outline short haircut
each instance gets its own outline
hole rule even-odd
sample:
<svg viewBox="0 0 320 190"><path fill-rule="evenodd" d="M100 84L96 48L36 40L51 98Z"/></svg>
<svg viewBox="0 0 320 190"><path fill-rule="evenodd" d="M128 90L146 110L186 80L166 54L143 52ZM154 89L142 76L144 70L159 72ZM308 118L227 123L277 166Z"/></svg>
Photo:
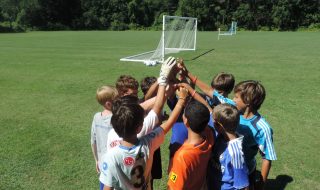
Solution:
<svg viewBox="0 0 320 190"><path fill-rule="evenodd" d="M101 104L103 107L107 101L111 101L111 102L115 100L118 96L118 92L116 88L112 86L103 86L99 88L98 88L96 92L96 98L99 104Z"/></svg>
<svg viewBox="0 0 320 190"><path fill-rule="evenodd" d="M136 131L139 127L143 125L144 115L144 111L142 107L138 104L136 103L132 103L134 104L124 104L119 107L113 114L111 118L111 123L115 131L119 136L123 138L135 136L136 135Z"/></svg>
<svg viewBox="0 0 320 190"><path fill-rule="evenodd" d="M157 78L152 76L151 77L147 76L149 77L146 77L141 80L140 87L144 95L146 94L152 85L153 84L157 81Z"/></svg>
<svg viewBox="0 0 320 190"><path fill-rule="evenodd" d="M139 100L138 99L136 96L130 95L125 95L127 96L123 96L118 98L113 102L112 107L112 112L116 112L122 105L133 104L137 104Z"/></svg>
<svg viewBox="0 0 320 190"><path fill-rule="evenodd" d="M122 75L117 79L116 83L116 87L118 91L120 96L122 96L130 89L138 90L139 84L137 80L131 76L129 75Z"/></svg>
<svg viewBox="0 0 320 190"><path fill-rule="evenodd" d="M259 109L264 101L266 94L265 88L264 88L262 84L257 81L251 80L246 80L248 81L243 81L237 84L234 89L234 93L239 93L239 94L241 98L244 103L249 105L250 108L254 111L260 110Z"/></svg>
<svg viewBox="0 0 320 190"><path fill-rule="evenodd" d="M235 132L239 124L240 118L240 114L236 107L232 105L224 103L216 106L213 110L213 115L215 122L219 122L222 125L226 132Z"/></svg>
<svg viewBox="0 0 320 190"><path fill-rule="evenodd" d="M210 118L210 113L207 107L205 106L201 103L193 99L191 99L189 103L186 106L184 112L184 114L188 121L191 130L196 133L200 133L204 130L208 123Z"/></svg>
<svg viewBox="0 0 320 190"><path fill-rule="evenodd" d="M235 84L235 80L234 75L222 72L220 73L219 73L215 76L213 78L211 83L211 87L219 91L222 91L228 94L233 90Z"/></svg>

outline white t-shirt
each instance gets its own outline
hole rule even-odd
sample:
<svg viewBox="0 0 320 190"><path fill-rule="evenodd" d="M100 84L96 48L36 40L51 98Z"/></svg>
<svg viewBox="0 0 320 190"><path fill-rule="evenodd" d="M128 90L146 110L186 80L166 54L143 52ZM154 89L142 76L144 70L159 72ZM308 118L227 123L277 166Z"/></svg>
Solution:
<svg viewBox="0 0 320 190"><path fill-rule="evenodd" d="M108 134L113 128L111 124L111 120L112 114L106 115L104 116L103 117L101 112L99 112L94 115L94 116L91 129L91 145L94 144L96 144L97 148L97 154L99 163L103 154L107 152L107 140Z"/></svg>
<svg viewBox="0 0 320 190"><path fill-rule="evenodd" d="M114 187L114 189L122 189L139 190L144 189L148 184L148 190L150 187L149 182L153 159L153 154L155 150L159 148L161 144L164 140L164 133L163 128L159 127L147 135L140 138L136 145L132 147L127 147L120 145L115 148L111 149L107 154L103 155L102 160L102 168L99 180L105 185L110 187Z"/></svg>
<svg viewBox="0 0 320 190"><path fill-rule="evenodd" d="M139 138L149 133L155 128L159 121L157 114L153 111L155 110L151 110L148 114L144 119L143 126L140 132L137 136ZM118 146L119 145L122 138L120 138L113 128L112 128L108 134L107 143L107 151L108 151L116 146Z"/></svg>

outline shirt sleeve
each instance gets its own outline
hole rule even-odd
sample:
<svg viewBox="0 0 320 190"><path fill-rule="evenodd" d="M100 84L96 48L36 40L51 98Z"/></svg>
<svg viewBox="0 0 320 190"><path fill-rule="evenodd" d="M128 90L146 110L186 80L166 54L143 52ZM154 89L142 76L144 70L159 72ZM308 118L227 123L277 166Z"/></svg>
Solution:
<svg viewBox="0 0 320 190"><path fill-rule="evenodd" d="M171 169L169 175L169 177L167 185L172 189L176 190L180 190L184 188L185 181L187 180L187 175L185 167L186 165L183 159L180 159L184 156L180 155L181 152L177 152L174 157L173 160Z"/></svg>
<svg viewBox="0 0 320 190"><path fill-rule="evenodd" d="M160 146L164 141L164 137L165 137L163 129L160 127L159 127L153 131L146 136L144 137L147 141L149 145L149 148L150 152L153 152L160 147Z"/></svg>
<svg viewBox="0 0 320 190"><path fill-rule="evenodd" d="M222 103L226 103L231 105L236 106L235 102L232 100L223 96L224 95L219 94L218 91L214 90L213 95L211 96L218 98L218 100Z"/></svg>
<svg viewBox="0 0 320 190"><path fill-rule="evenodd" d="M143 126L140 132L137 136L139 138L143 136L148 134L149 133L155 128L159 121L157 114L153 111L155 110L151 110L148 114L144 119Z"/></svg>
<svg viewBox="0 0 320 190"><path fill-rule="evenodd" d="M228 149L231 156L231 162L233 170L233 176L234 184L234 188L239 189L249 186L249 177L248 179L249 172L247 166L245 162L244 155L242 151L242 140L240 141L236 141L232 143L229 143Z"/></svg>
<svg viewBox="0 0 320 190"><path fill-rule="evenodd" d="M96 138L95 123L95 117L94 117L92 122L91 131L91 145L96 143Z"/></svg>
<svg viewBox="0 0 320 190"><path fill-rule="evenodd" d="M265 121L261 120L259 122L260 127L261 125L262 132L259 139L259 149L261 154L264 159L271 160L277 160L276 153L274 148L273 139L273 132L271 127Z"/></svg>

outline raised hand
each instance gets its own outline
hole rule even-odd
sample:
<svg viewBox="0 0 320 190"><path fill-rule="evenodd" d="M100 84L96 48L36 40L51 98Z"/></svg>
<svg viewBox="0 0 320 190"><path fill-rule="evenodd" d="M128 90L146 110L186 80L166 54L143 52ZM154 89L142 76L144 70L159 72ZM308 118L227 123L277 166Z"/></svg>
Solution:
<svg viewBox="0 0 320 190"><path fill-rule="evenodd" d="M178 68L180 72L179 73L184 76L187 77L188 71L184 63L184 60L181 58L177 58L177 68Z"/></svg>
<svg viewBox="0 0 320 190"><path fill-rule="evenodd" d="M183 87L179 87L176 92L177 96L178 94L179 99L181 99L186 100L186 99L189 95L187 88Z"/></svg>
<svg viewBox="0 0 320 190"><path fill-rule="evenodd" d="M167 85L168 79L169 76L172 69L176 65L176 61L174 57L170 57L163 63L162 64L158 80L158 84L161 85Z"/></svg>

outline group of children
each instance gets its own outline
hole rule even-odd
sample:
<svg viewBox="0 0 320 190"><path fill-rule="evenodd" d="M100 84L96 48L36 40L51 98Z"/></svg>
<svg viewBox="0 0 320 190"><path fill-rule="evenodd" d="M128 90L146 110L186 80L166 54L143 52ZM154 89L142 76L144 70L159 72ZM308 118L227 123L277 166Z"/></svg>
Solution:
<svg viewBox="0 0 320 190"><path fill-rule="evenodd" d="M139 83L133 77L126 75L120 76L116 83L116 87L104 86L98 89L96 96L98 102L103 106L104 110L95 114L92 125L91 134L91 145L96 164L96 169L99 174L100 189L153 189L153 179L162 179L162 170L160 154L160 146L163 142L167 132L172 129L172 134L169 149L169 159L167 188L171 190L188 189L188 190L199 189L213 190L218 189L263 189L270 169L272 160L277 160L273 144L272 129L258 111L264 100L266 95L264 87L257 81L243 81L234 86L235 80L233 74L220 73L213 78L210 86L200 80L187 69L182 60L169 57L161 66L159 77L146 77L141 82L141 88L143 92L144 98L138 99L138 91ZM255 157L258 151L262 156L260 180L256 178L256 162ZM162 110L166 101L171 111L168 117ZM234 100L229 99L228 94L234 91ZM195 85L203 92L201 93L196 92Z"/></svg>

